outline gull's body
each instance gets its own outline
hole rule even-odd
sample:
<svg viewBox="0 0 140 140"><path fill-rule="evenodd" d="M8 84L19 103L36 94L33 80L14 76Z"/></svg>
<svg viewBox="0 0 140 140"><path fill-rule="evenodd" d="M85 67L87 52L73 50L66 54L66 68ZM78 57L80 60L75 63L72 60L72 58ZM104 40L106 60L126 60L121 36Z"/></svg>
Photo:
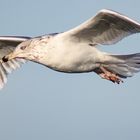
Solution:
<svg viewBox="0 0 140 140"><path fill-rule="evenodd" d="M41 39L41 38L36 39L38 38L33 39L31 44L29 45L33 46L33 51L36 52L40 52L38 53L36 53L33 57L32 55L30 59L28 56L28 60L34 61L42 64L47 66L48 67L58 71L69 73L74 73L91 71L97 67L97 63L94 62L100 62L100 56L101 54L103 58L103 54L94 47L88 47L88 50L87 48L87 44L83 43L78 43L75 47L75 42L69 40L65 40L65 38L61 37L61 34L58 34L54 36L47 36ZM45 54L40 56L40 53ZM36 44L40 44L41 45L36 45Z"/></svg>
<svg viewBox="0 0 140 140"><path fill-rule="evenodd" d="M140 53L128 55L115 55L109 54L101 51L96 47L99 45L107 45L114 44L126 37L132 34L140 32L140 24L132 20L127 17L115 12L108 10L102 10L93 18L92 18L81 25L75 28L63 33L53 34L38 37L34 38L26 37L0 37L0 58L2 59L0 65L0 84L2 88L5 82L6 84L6 76L12 69L16 69L23 60L28 60L36 62L44 65L54 70L69 73L95 72L105 79L110 80L117 83L121 82L121 78L131 77L135 73L140 71Z"/></svg>

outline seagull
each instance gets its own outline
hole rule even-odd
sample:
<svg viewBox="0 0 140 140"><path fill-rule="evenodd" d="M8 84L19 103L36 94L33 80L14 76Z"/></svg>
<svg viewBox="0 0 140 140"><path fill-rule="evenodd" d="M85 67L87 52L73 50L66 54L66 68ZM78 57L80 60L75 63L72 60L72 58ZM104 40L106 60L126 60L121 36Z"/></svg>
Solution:
<svg viewBox="0 0 140 140"><path fill-rule="evenodd" d="M140 71L140 53L131 54L123 55L113 54L105 52L99 50L98 46L107 45L111 45L116 43L128 36L140 32L140 24L137 22L117 12L107 9L103 9L98 12L95 16L78 26L65 32L57 33L50 34L37 37L10 36L0 36L0 88L4 88L3 87L7 81L7 75L17 68L23 63L29 60L43 65L56 71L68 73L77 73L94 72L102 78L113 82L118 84L123 82L122 78L132 77L136 73Z"/></svg>

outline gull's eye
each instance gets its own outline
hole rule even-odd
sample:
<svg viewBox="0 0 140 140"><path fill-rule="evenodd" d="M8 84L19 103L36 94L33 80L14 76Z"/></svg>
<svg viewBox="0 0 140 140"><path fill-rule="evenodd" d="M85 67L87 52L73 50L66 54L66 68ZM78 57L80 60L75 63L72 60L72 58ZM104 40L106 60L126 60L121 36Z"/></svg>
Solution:
<svg viewBox="0 0 140 140"><path fill-rule="evenodd" d="M20 49L23 50L27 47L25 46L21 46Z"/></svg>

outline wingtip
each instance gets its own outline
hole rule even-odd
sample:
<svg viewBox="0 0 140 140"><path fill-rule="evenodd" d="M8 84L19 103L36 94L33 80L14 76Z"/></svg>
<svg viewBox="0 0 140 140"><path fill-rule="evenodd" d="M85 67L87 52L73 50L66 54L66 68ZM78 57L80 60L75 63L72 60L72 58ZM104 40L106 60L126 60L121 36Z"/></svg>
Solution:
<svg viewBox="0 0 140 140"><path fill-rule="evenodd" d="M6 81L2 81L2 79L0 79L0 90L2 90L7 82L7 79Z"/></svg>
<svg viewBox="0 0 140 140"><path fill-rule="evenodd" d="M140 28L140 23L128 17L128 16L114 10L108 9L101 9L98 13L105 14L107 14L111 15L116 16L122 19L132 23L136 25L139 30Z"/></svg>

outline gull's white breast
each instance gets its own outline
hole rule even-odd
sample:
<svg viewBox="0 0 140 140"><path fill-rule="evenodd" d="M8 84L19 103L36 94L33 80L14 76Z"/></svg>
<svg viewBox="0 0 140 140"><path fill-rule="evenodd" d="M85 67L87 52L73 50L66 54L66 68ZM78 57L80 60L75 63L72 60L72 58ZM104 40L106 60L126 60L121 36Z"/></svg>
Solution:
<svg viewBox="0 0 140 140"><path fill-rule="evenodd" d="M45 52L45 55L39 60L40 62L41 63L53 69L58 71L69 72L81 72L90 71L97 67L97 63L95 63L100 61L101 52L98 51L95 47L89 46L86 44L85 44L78 42L78 43L68 40L65 39L65 41L62 37L56 36L50 40L44 47L45 50L42 52Z"/></svg>

